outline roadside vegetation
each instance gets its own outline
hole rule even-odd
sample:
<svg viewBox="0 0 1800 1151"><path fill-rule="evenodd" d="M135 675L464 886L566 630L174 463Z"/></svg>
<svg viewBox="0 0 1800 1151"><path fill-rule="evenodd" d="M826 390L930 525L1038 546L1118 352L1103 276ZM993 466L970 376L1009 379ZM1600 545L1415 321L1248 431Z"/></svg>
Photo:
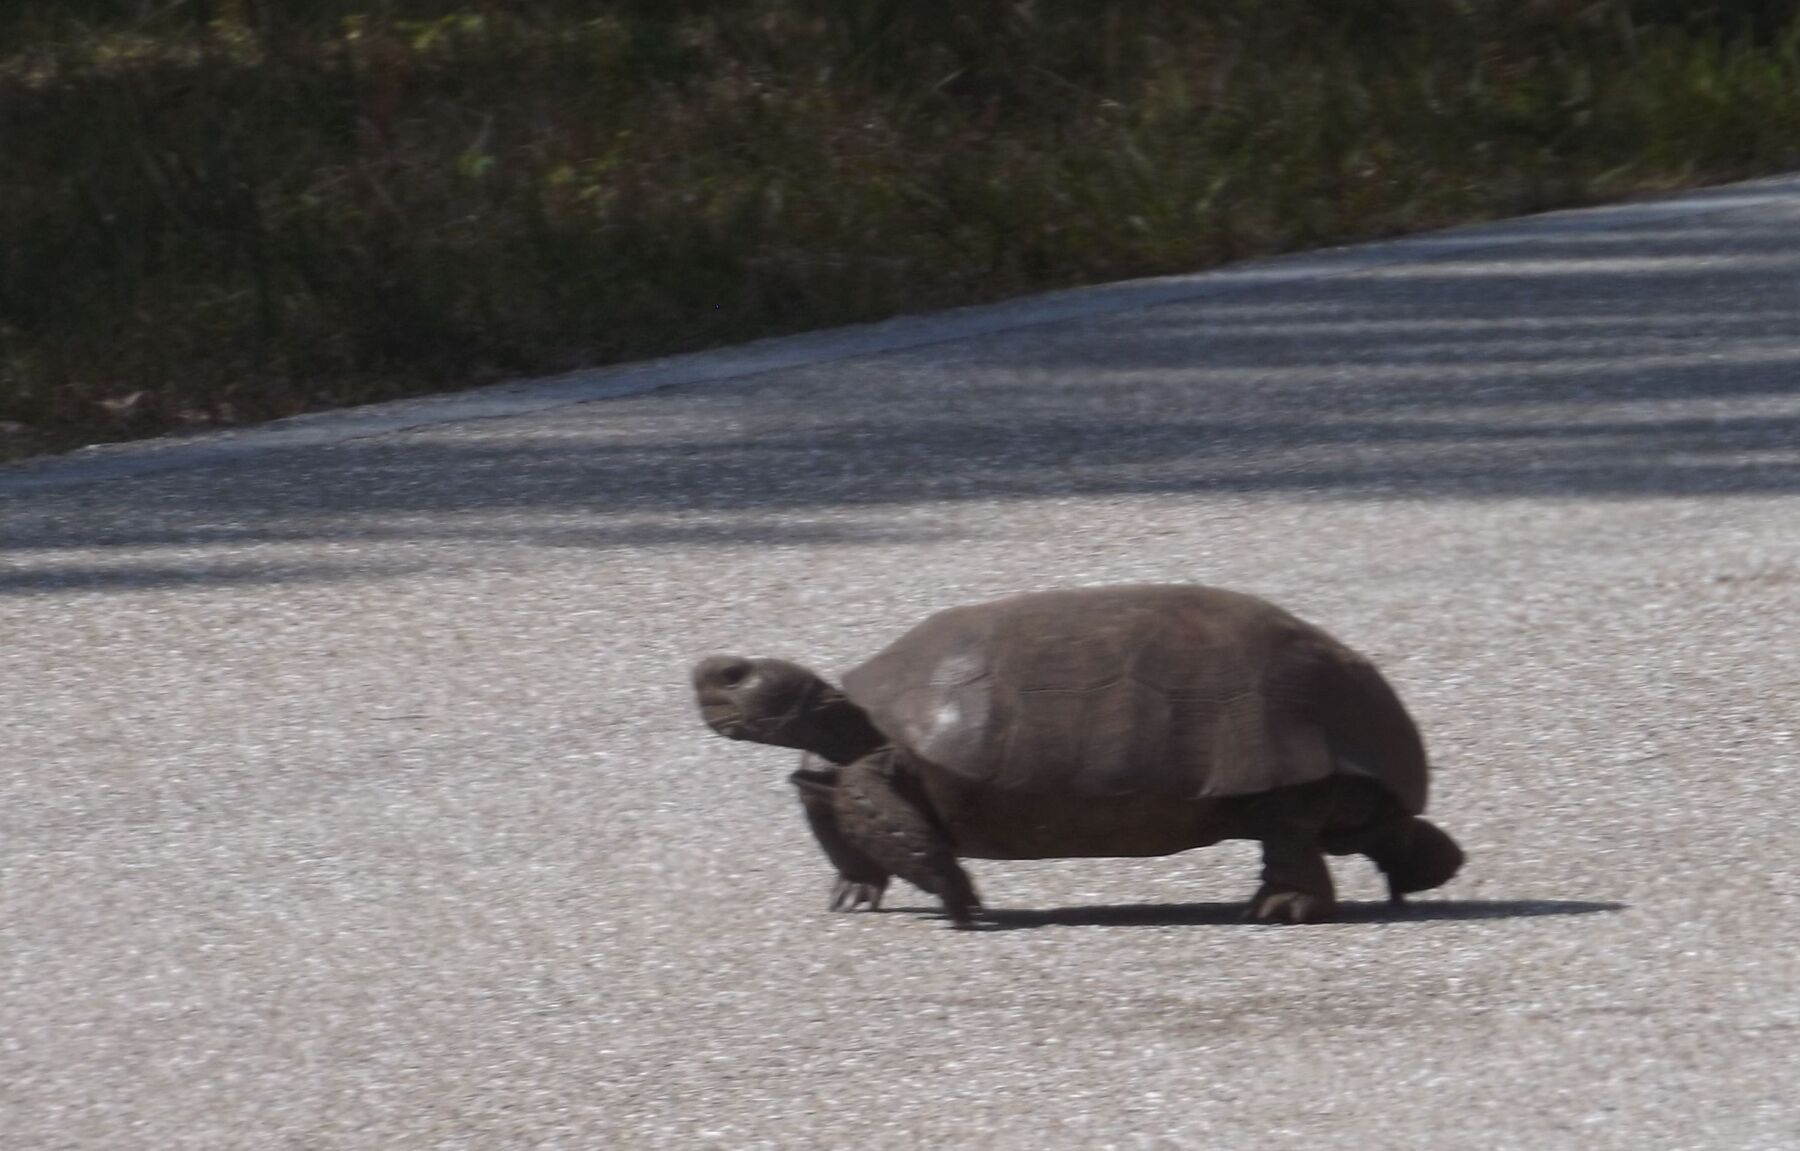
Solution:
<svg viewBox="0 0 1800 1151"><path fill-rule="evenodd" d="M572 0L13 0L0 15L0 456L305 411L1113 278L1195 269L1225 260L1800 167L1800 16L1791 0L1229 0L1176 4L1059 0L649 0L577 3Z"/></svg>

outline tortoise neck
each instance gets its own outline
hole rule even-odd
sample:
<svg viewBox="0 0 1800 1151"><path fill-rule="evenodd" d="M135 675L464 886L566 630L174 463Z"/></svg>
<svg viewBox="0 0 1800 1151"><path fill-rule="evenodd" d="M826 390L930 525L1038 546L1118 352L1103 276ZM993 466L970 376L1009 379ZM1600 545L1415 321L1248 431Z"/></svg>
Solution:
<svg viewBox="0 0 1800 1151"><path fill-rule="evenodd" d="M834 689L827 689L814 704L804 721L806 727L805 748L836 764L846 765L868 754L888 742L874 726L862 710Z"/></svg>

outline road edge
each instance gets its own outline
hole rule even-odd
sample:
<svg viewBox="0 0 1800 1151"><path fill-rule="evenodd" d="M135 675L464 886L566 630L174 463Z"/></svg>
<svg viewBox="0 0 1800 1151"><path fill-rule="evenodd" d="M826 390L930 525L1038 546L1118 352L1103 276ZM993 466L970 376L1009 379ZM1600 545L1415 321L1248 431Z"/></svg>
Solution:
<svg viewBox="0 0 1800 1151"><path fill-rule="evenodd" d="M1800 172L1623 203L1559 211L1221 266L1200 272L1093 285L938 312L905 315L884 321L809 332L702 351L290 418L219 433L101 445L0 467L0 497L225 464L277 449L322 446L428 427L517 416L684 386L749 378L777 371L909 350L1050 324L1057 324L1417 261L1455 257L1545 238L1590 233L1749 209L1800 196Z"/></svg>

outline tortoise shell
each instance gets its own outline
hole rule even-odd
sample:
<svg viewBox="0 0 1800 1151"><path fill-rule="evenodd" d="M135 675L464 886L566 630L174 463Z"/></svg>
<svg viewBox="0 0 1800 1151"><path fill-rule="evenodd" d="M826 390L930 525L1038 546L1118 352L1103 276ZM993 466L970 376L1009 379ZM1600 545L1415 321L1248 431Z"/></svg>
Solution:
<svg viewBox="0 0 1800 1151"><path fill-rule="evenodd" d="M1194 585L1131 585L1034 593L935 613L844 678L844 691L891 741L967 788L1063 797L1201 799L1253 794L1347 772L1365 775L1382 784L1409 813L1425 808L1428 769L1421 737L1392 688L1369 662L1322 630L1253 595Z"/></svg>

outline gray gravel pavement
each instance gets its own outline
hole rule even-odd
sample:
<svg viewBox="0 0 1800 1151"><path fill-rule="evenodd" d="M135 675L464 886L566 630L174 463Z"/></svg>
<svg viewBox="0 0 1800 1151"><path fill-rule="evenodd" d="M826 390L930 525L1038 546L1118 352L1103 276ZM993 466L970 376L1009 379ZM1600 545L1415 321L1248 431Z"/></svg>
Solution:
<svg viewBox="0 0 1800 1151"><path fill-rule="evenodd" d="M184 444L101 450L0 475L0 1148L1369 1148L1800 1148L1800 839L1792 831L1800 764L1800 181L1775 181L1644 207L1556 217L824 335ZM684 686L689 662L715 649L784 655L841 671L934 608L1013 590L1128 580L1202 580L1267 593L1377 658L1420 718L1437 763L1433 815L1471 851L1465 874L1403 916L1385 910L1374 871L1339 860L1344 922L1292 929L1234 922L1255 881L1255 851L1235 844L1166 859L972 864L994 927L954 933L908 888L882 914L827 914L829 878L784 780L790 753L723 742L700 727Z"/></svg>

